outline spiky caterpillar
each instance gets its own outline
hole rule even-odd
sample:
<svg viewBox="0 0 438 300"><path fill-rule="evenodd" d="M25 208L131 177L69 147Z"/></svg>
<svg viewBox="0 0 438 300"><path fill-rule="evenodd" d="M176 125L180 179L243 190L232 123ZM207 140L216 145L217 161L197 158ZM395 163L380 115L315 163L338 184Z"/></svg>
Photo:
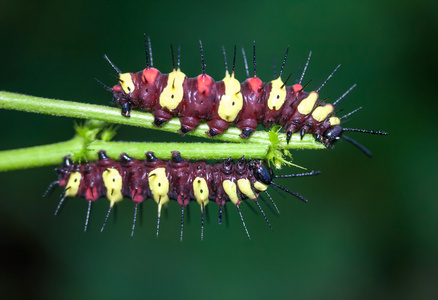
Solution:
<svg viewBox="0 0 438 300"><path fill-rule="evenodd" d="M108 89L113 93L114 103L122 108L122 115L129 117L132 109L151 111L155 118L154 125L160 126L174 117L179 117L181 124L180 133L184 134L193 130L203 121L209 125L208 136L215 136L222 133L232 124L241 130L241 138L248 138L259 123L268 128L276 124L282 126L287 135L287 142L289 142L293 133L299 132L302 137L308 133L313 135L315 139L328 147L332 146L339 138L344 138L370 156L372 155L366 148L344 135L344 131L350 131L386 135L386 132L348 128L342 128L341 119L335 116L334 107L354 86L347 91L344 95L332 104L320 100L318 92L334 72L328 78L317 91L305 92L301 82L304 75L304 71L299 82L291 86L286 86L287 80L283 83L281 76L287 56L287 51L285 56L279 78L265 83L256 76L255 47L254 42L254 76L249 79L249 73L247 68L247 79L241 83L235 78L234 64L231 76L227 69L225 77L222 81L216 81L205 73L205 66L203 56L202 46L200 42L202 69L202 74L193 78L188 78L180 69L179 54L176 68L172 51L173 71L168 74L163 74L157 69L152 67L152 58L149 66L149 54L146 53L147 65L144 70L134 73L123 73L105 56L108 61L119 74L119 83ZM145 41L147 52L151 53L150 42ZM236 51L233 52L235 61Z"/></svg>
<svg viewBox="0 0 438 300"><path fill-rule="evenodd" d="M211 200L219 204L219 223L221 223L223 206L228 202L232 202L236 207L239 213L246 232L249 236L240 208L243 199L250 199L255 201L269 225L270 225L263 210L257 200L261 193L266 191L269 185L273 185L293 195L303 201L308 202L304 197L273 182L275 177L293 177L315 175L321 172L275 176L270 168L265 166L258 160L246 160L242 157L237 163L230 159L214 164L208 164L203 161L192 162L183 159L178 151L172 152L172 159L167 161L156 158L153 152L146 152L146 160L142 161L129 157L126 153L120 154L120 161L116 161L109 158L104 151L98 151L98 161L83 164L73 163L67 155L63 163L57 170L59 177L51 186L57 184L64 189L64 194L55 213L56 215L66 197L82 197L89 201L85 230L86 230L91 207L91 203L105 196L110 202L109 210L102 228L102 231L113 206L125 198L130 198L135 204L135 212L132 233L133 235L137 211L137 205L147 199L152 198L158 205L157 237L162 206L171 200L176 200L181 206L181 238L182 240L184 208L191 201L196 201L201 207L202 216L201 239L203 238L203 224L205 207Z"/></svg>

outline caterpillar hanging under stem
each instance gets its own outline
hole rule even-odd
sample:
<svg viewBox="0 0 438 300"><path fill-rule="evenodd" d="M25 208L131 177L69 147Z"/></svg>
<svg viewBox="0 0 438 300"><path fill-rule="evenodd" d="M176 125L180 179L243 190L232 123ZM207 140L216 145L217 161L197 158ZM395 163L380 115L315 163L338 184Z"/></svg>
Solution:
<svg viewBox="0 0 438 300"><path fill-rule="evenodd" d="M154 125L159 127L174 117L179 117L181 124L179 133L184 134L194 130L202 122L206 122L210 129L205 133L211 137L221 134L232 124L241 130L240 138L248 138L260 123L267 128L277 125L283 126L288 144L292 134L298 132L302 139L305 134L312 134L317 141L323 143L326 147L330 147L341 138L351 143L371 158L371 152L363 146L349 137L345 136L344 132L357 132L381 135L388 135L383 131L348 128L341 127L341 121L358 110L341 117L335 117L335 108L356 85L356 83L332 104L326 103L319 98L319 92L338 69L340 64L315 91L305 92L305 87L309 84L301 85L311 57L311 51L298 82L290 86L286 86L292 74L283 82L282 77L288 54L289 46L286 51L278 78L268 82L263 82L257 77L256 66L256 47L254 41L253 50L253 76L250 77L245 53L242 48L247 78L244 82L240 83L235 77L236 48L235 46L231 76L228 70L225 49L223 51L225 62L225 78L217 82L205 72L204 52L200 40L199 44L201 56L201 74L193 78L188 77L180 70L180 46L178 48L176 65L172 44L171 51L173 70L170 74L163 74L153 66L151 40L145 36L146 69L135 73L124 73L105 55L104 57L118 74L118 83L110 88L98 80L108 91L112 92L114 104L121 107L122 116L129 117L132 109L150 111L154 116Z"/></svg>
<svg viewBox="0 0 438 300"><path fill-rule="evenodd" d="M192 201L196 201L201 207L201 241L204 236L204 217L206 205L211 201L217 202L219 209L218 224L222 223L223 209L227 202L232 202L238 210L244 229L250 240L250 235L245 223L241 209L241 205L246 198L254 201L271 229L271 225L258 200L259 196L263 200L261 193L266 193L279 214L278 208L267 190L270 185L288 193L301 200L307 202L306 198L297 193L286 188L273 181L274 179L318 175L320 171L314 171L306 173L285 175L274 175L273 171L259 160L247 160L243 157L235 162L231 158L215 164L209 164L204 161L191 162L182 158L178 151L173 151L171 160L163 160L156 158L153 152L147 152L145 161L132 158L125 153L120 154L120 160L116 161L108 157L105 151L98 151L98 161L83 164L73 163L69 156L64 157L63 164L55 170L59 173L58 180L51 183L44 196L56 185L65 189L55 213L56 216L67 197L82 197L89 201L84 231L87 230L91 207L91 203L104 196L111 202L101 231L103 231L113 207L124 198L129 198L135 203L134 216L131 234L133 237L137 215L137 206L148 198L154 199L158 206L157 230L156 234L158 238L162 207L172 200L176 200L181 205L181 224L180 241L183 237L184 211L186 206Z"/></svg>

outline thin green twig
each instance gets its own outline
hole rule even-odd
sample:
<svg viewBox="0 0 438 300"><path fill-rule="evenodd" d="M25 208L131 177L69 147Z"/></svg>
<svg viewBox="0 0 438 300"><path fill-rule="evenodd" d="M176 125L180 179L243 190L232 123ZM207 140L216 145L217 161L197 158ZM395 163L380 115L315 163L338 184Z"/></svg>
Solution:
<svg viewBox="0 0 438 300"><path fill-rule="evenodd" d="M104 106L68 101L50 99L0 91L0 108L30 112L85 119L94 119L119 124L135 126L172 132L176 132L180 127L180 123L178 118L174 118L158 129L152 125L154 119L152 114L143 112L133 111L130 118L123 117L120 113L120 109ZM240 130L236 128L230 128L222 134L214 138L209 138L216 140L239 143L255 143L269 145L271 144L267 131L258 131L253 133L249 139L243 139L239 137ZM298 134L292 135L291 141L287 145L285 134L279 134L277 145L278 149L325 149L325 146L318 142L309 134L305 135L302 140ZM194 136L208 138L205 132L210 128L205 124L201 124L197 129L187 134Z"/></svg>
<svg viewBox="0 0 438 300"><path fill-rule="evenodd" d="M98 150L105 150L109 156L114 159L118 159L121 153L126 152L133 158L144 159L146 151L153 151L157 157L164 159L171 159L171 151L180 151L183 158L196 160L201 159L223 159L231 157L235 159L242 157L242 147L244 147L245 157L249 159L257 159L264 158L268 151L269 146L261 144L247 145L228 143L147 143L121 142L104 142L99 140L95 140L88 145L85 155L90 160L96 160ZM76 136L68 141L52 144L12 150L0 151L0 171L8 171L36 167L55 165L61 163L64 156L69 155L74 155L83 150L84 140L81 136Z"/></svg>

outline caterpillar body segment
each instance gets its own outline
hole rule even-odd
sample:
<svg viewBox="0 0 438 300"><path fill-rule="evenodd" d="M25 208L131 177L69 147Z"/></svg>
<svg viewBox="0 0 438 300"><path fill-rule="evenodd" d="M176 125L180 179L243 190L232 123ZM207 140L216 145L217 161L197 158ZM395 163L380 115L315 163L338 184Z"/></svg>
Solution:
<svg viewBox="0 0 438 300"><path fill-rule="evenodd" d="M204 161L191 162L182 158L179 152L173 151L171 160L163 160L156 158L153 152L147 152L145 161L129 157L126 153L121 154L119 160L113 160L106 155L105 151L99 151L97 161L83 164L73 163L68 155L64 159L64 163L57 169L59 176L57 184L65 190L60 206L66 197L82 197L91 203L105 196L109 201L109 210L103 226L114 205L126 198L131 199L135 205L135 213L134 220L136 219L137 205L147 199L153 199L157 204L157 212L158 216L157 229L158 235L159 222L163 206L170 201L175 200L181 205L183 222L184 207L192 201L200 205L203 220L205 207L211 202L216 202L220 208L220 220L222 208L228 202L232 202L240 211L240 206L245 199L257 202L258 197L272 184L306 202L304 197L273 182L276 177L270 168L264 165L262 161L241 159L236 162L230 159L214 164L209 164ZM289 175L289 177L320 174L319 172ZM91 205L89 205L86 224L88 224L88 218ZM262 209L257 203L263 214L266 217Z"/></svg>
<svg viewBox="0 0 438 300"><path fill-rule="evenodd" d="M286 84L291 75L283 82L281 76L284 69L288 51L286 51L279 77L265 83L256 75L255 48L254 42L254 75L240 82L236 79L234 68L236 51L234 55L233 69L230 76L226 65L225 77L221 81L216 81L205 73L205 66L202 46L200 42L202 73L195 77L189 77L180 70L180 56L176 68L172 52L173 71L165 75L148 63L153 60L149 55L151 49L150 42L146 40L147 64L146 69L133 73L122 73L105 55L105 57L119 74L119 83L108 89L113 93L113 103L122 108L122 115L129 117L132 109L151 112L154 116L154 125L159 127L174 117L179 117L181 124L179 133L184 134L196 129L201 122L206 122L210 129L205 133L212 137L223 133L229 126L234 125L241 130L241 138L248 138L260 123L267 128L277 125L283 127L289 142L293 133L299 133L302 138L306 134L311 134L319 142L323 143L327 147L333 146L335 142L344 137L344 131L353 131L374 134L387 135L384 131L346 129L341 126L341 118L336 116L335 107L355 86L355 84L337 100L332 104L323 102L319 96L319 91L333 75L340 65L334 70L317 90L308 92L304 90L305 86L301 84L310 59L310 54L303 73L298 83L288 86ZM345 140L352 143L366 154L370 153L366 148L346 136Z"/></svg>

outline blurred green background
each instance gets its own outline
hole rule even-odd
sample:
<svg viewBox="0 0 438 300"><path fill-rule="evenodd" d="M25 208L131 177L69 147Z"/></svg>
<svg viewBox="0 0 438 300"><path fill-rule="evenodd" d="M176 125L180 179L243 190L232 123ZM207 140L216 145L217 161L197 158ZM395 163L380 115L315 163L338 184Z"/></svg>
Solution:
<svg viewBox="0 0 438 300"><path fill-rule="evenodd" d="M137 71L145 67L143 32L151 35L155 66L165 73L171 70L169 43L182 45L182 71L194 77L200 72L198 40L203 42L208 73L220 80L224 73L221 46L225 45L230 56L234 45L246 47L248 54L253 40L257 42L258 75L265 81L271 79L273 57L278 66L288 44L291 48L285 74L297 74L312 49L313 55L305 80L313 80L308 90L316 89L339 62L343 66L321 92L321 97L336 99L355 82L359 85L343 102L344 113L363 105L346 126L389 131L388 137L349 134L373 152L375 158L369 159L348 143L340 141L332 151L294 151L294 162L310 169L323 170L323 175L311 178L280 180L282 184L310 199L309 204L271 190L281 211L279 218L264 207L275 230L271 232L254 205L243 205L243 213L253 240L247 239L235 208L229 204L226 224L217 226L217 205L210 204L204 242L200 241L200 214L198 204L191 204L183 242L179 242L180 207L172 202L161 222L160 238L155 239L156 205L150 200L146 202L133 239L130 235L134 206L127 199L118 205L117 219L111 218L104 232L99 231L109 203L102 199L93 208L88 233L82 233L87 204L83 199L71 199L57 218L53 216L61 191L57 190L50 198L42 198L45 189L57 176L51 167L0 173L0 240L1 246L0 299L142 299L201 299L432 299L438 296L437 188L436 129L437 102L435 97L438 68L438 1L220 1L14 1L2 1L0 14L1 60L0 89L38 96L106 105L110 105L111 95L95 82L95 77L110 85L114 84L113 71L103 58L106 53L122 71ZM46 144L69 139L73 134L73 119L0 110L1 137L0 150ZM115 139L145 141L194 141L189 137L122 126ZM237 78L245 79L242 58L238 55ZM300 172L295 168L280 171L284 173Z"/></svg>

